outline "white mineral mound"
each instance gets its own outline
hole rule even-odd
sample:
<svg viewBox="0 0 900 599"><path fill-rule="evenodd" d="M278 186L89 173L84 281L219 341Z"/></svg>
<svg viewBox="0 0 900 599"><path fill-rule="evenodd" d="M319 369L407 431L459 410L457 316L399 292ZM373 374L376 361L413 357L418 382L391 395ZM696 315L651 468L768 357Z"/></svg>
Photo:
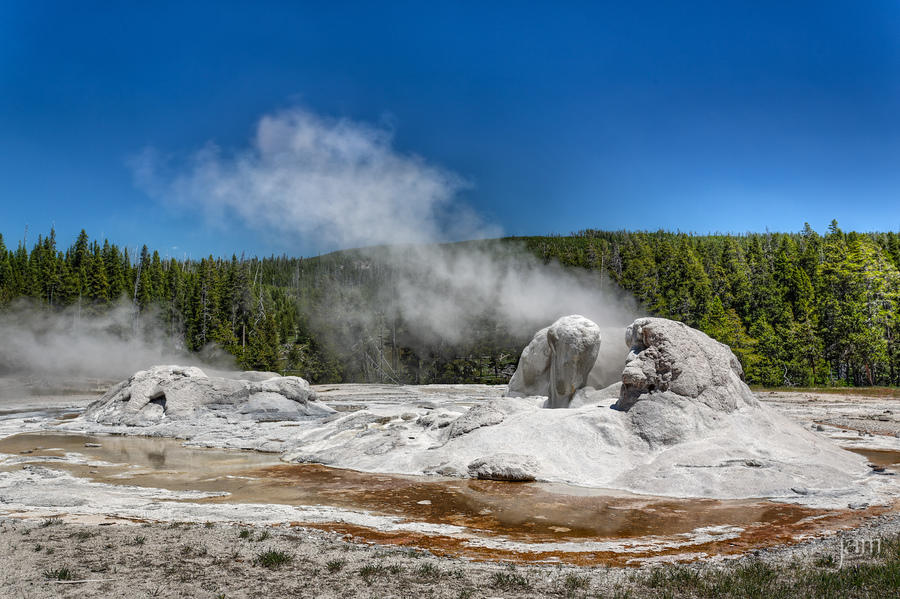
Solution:
<svg viewBox="0 0 900 599"><path fill-rule="evenodd" d="M516 377L526 388L538 390L542 395L520 398L511 397L478 404L461 415L449 408L422 410L399 405L394 413L382 407L377 414L364 410L334 418L294 437L284 459L313 462L374 472L427 473L488 478L556 481L660 495L731 498L789 496L848 488L868 472L864 458L844 450L758 402L743 380L742 369L728 347L683 324L659 318L641 318L628 327L625 337L630 350L622 383L600 391L587 387L576 391L570 409L543 410L555 385L565 388L572 380L553 379L552 357L573 354L573 349L555 350L549 338L546 346L535 340L523 354ZM538 334L569 324L568 333L579 330L599 344L599 336L578 317L566 317ZM586 375L582 367L561 372L582 381ZM576 342L574 354L589 360L591 352Z"/></svg>
<svg viewBox="0 0 900 599"><path fill-rule="evenodd" d="M859 483L871 479L864 457L839 448L828 440L758 402L743 380L742 368L728 347L679 322L656 318L640 318L625 330L629 352L621 383L600 390L589 386L601 338L595 324L581 316L569 316L538 332L523 353L509 391L522 397L492 397L484 387L471 386L468 398L449 387L398 387L393 396L380 395L333 410L320 401L300 378L239 375L234 379L208 376L196 368L160 367L141 372L116 386L86 411L85 418L58 425L99 431L176 436L198 444L257 448L282 452L282 459L379 473L430 474L510 480L552 481L657 495L724 498L781 497L806 502L865 495ZM295 421L282 426L277 420Z"/></svg>
<svg viewBox="0 0 900 599"><path fill-rule="evenodd" d="M158 366L141 371L110 389L103 397L89 406L84 415L85 420L99 423L132 426L150 426L166 421L181 421L196 420L211 414L232 419L259 421L296 420L333 414L334 410L326 405L315 402L316 397L305 380L298 377L281 377L274 373L245 372L237 374L239 378L211 377L197 367Z"/></svg>
<svg viewBox="0 0 900 599"><path fill-rule="evenodd" d="M591 373L595 369L601 342L600 329L595 323L580 315L561 317L549 327L539 330L523 351L516 371L509 384L509 396L514 397L537 395L548 396L547 408L568 408L575 392L588 384Z"/></svg>

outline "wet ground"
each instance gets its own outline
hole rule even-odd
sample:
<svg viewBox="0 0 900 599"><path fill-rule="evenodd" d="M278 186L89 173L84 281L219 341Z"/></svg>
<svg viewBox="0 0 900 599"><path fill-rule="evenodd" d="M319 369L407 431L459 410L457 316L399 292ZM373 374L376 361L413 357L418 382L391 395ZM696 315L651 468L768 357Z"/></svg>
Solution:
<svg viewBox="0 0 900 599"><path fill-rule="evenodd" d="M28 458L28 462L63 470L95 482L182 491L191 490L228 494L195 502L279 505L324 506L437 525L460 527L459 534L429 534L422 532L393 532L335 522L313 526L345 533L364 540L429 548L437 553L472 557L588 563L617 563L677 554L689 559L706 554L727 554L781 543L830 528L851 526L873 511L824 511L762 500L725 501L652 497L547 483L512 483L452 478L368 474L313 465L283 464L275 454L184 447L179 440L137 437L73 435L41 432L15 435L0 440L0 453ZM878 466L892 467L900 463L900 452L856 450ZM19 464L6 463L0 470L22 468Z"/></svg>
<svg viewBox="0 0 900 599"><path fill-rule="evenodd" d="M869 460L870 464L881 468L885 468L887 472L896 474L900 466L900 450L871 449L854 447L847 447L848 450L863 456Z"/></svg>

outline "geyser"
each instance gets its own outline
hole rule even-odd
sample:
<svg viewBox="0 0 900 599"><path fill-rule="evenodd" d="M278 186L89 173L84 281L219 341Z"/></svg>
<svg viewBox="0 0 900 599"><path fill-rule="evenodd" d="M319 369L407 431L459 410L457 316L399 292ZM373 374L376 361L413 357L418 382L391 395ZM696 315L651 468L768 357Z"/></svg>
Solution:
<svg viewBox="0 0 900 599"><path fill-rule="evenodd" d="M273 373L264 373L260 376L253 372L237 373L235 378L211 377L196 367L159 366L140 372L111 388L85 411L84 419L104 424L119 424L131 426L149 426L165 421L196 420L208 415L232 420L277 421L326 416L335 413L333 409L315 401L316 397L305 380L299 377L282 377Z"/></svg>
<svg viewBox="0 0 900 599"><path fill-rule="evenodd" d="M596 364L600 348L601 338L600 328L592 321L579 315L561 317L549 327L539 330L523 352L516 371L509 383L509 396L516 397L535 395L545 395L549 397L547 407L554 408L567 408L576 391L585 387Z"/></svg>
<svg viewBox="0 0 900 599"><path fill-rule="evenodd" d="M525 397L500 397L495 389L483 386L361 387L354 399L336 412L308 397L304 409L323 408L284 425L258 422L241 414L243 404L261 391L248 382L227 400L204 403L188 417L164 412L151 418L136 420L124 390L136 387L125 383L104 402L102 423L96 422L100 406L92 407L85 418L59 424L59 428L84 432L119 432L178 437L200 445L257 448L281 452L284 461L317 463L368 472L550 481L666 496L731 498L772 497L803 503L846 506L849 501L882 501L885 493L870 479L864 458L847 451L759 402L742 380L740 366L728 347L681 323L657 318L639 318L626 331L629 352L621 383L602 389L591 388L587 365L595 358L600 335L586 318L567 316L538 334L524 353L514 381L520 389L540 391ZM556 387L557 398L568 402L569 409L544 409L550 402L554 373L566 384ZM552 371L554 357L576 360L572 367ZM142 391L139 412L147 409L143 399L156 394ZM547 332L556 329L552 342Z"/></svg>

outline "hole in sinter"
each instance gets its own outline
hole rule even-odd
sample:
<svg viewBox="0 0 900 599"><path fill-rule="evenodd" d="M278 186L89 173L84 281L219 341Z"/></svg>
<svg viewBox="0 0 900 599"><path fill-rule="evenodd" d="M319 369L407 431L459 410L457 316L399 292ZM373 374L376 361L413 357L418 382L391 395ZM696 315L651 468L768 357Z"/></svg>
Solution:
<svg viewBox="0 0 900 599"><path fill-rule="evenodd" d="M159 394L159 395L150 399L149 403L157 405L161 407L165 412L166 406L166 398L164 394Z"/></svg>

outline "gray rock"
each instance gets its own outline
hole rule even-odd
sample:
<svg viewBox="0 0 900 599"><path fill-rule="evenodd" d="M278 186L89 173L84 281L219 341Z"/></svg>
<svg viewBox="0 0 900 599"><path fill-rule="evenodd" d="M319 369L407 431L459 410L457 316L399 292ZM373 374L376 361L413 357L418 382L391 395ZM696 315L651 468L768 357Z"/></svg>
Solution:
<svg viewBox="0 0 900 599"><path fill-rule="evenodd" d="M482 405L476 405L452 422L449 426L449 438L452 439L470 432L481 427L495 425L501 423L504 419L504 413L495 406L494 402Z"/></svg>
<svg viewBox="0 0 900 599"><path fill-rule="evenodd" d="M575 392L586 385L589 375L596 362L601 340L600 328L588 319L578 315L562 317L548 328L547 337L551 352L549 408L566 408Z"/></svg>
<svg viewBox="0 0 900 599"><path fill-rule="evenodd" d="M334 410L323 404L315 403L316 397L305 380L298 377L276 377L259 382L208 376L197 367L159 366L138 373L113 387L97 401L88 406L84 415L85 419L103 424L137 426L149 426L165 420L191 420L206 412L226 417L239 414L246 418L264 421L296 419L331 415Z"/></svg>
<svg viewBox="0 0 900 599"><path fill-rule="evenodd" d="M731 413L744 405L757 406L758 401L744 382L742 368L729 347L682 323L661 318L640 318L626 329L626 343L630 350L622 377L623 387L616 408L626 411L632 409L638 402L668 393L675 399L684 399L703 404L716 411Z"/></svg>
<svg viewBox="0 0 900 599"><path fill-rule="evenodd" d="M589 386L576 391L568 407L575 408L591 405L606 405L611 404L617 401L621 393L622 383L618 382L600 389L596 389Z"/></svg>
<svg viewBox="0 0 900 599"><path fill-rule="evenodd" d="M550 349L547 337L548 326L538 331L522 352L515 372L510 380L508 388L508 395L514 397L539 396L549 396L550 374Z"/></svg>
<svg viewBox="0 0 900 599"><path fill-rule="evenodd" d="M660 318L640 318L626 329L626 341L630 350L622 377L622 386L619 399L613 407L628 412L636 432L653 447L674 445L687 439L703 436L703 432L720 428L723 416L746 407L757 408L760 404L744 381L740 364L727 346L682 323Z"/></svg>
<svg viewBox="0 0 900 599"><path fill-rule="evenodd" d="M510 381L508 395L514 397L538 395L550 397L546 407L557 408L568 407L574 393L585 386L592 371L596 366L601 338L599 327L587 318L577 315L571 315L559 319L550 326L537 332L520 357L517 369Z"/></svg>
<svg viewBox="0 0 900 599"><path fill-rule="evenodd" d="M250 394L248 401L241 406L238 411L253 420L260 422L294 420L302 420L318 413L322 416L330 415L333 411L323 404L299 402L274 392L256 392Z"/></svg>
<svg viewBox="0 0 900 599"><path fill-rule="evenodd" d="M299 377L291 376L286 377L278 377L256 382L249 382L248 388L251 393L270 392L282 395L289 399L300 402L313 401L318 400L315 392L311 390L308 382Z"/></svg>
<svg viewBox="0 0 900 599"><path fill-rule="evenodd" d="M471 462L468 466L469 475L473 478L503 481L526 482L535 480L539 464L532 456L510 453L498 453L492 455L481 457Z"/></svg>

